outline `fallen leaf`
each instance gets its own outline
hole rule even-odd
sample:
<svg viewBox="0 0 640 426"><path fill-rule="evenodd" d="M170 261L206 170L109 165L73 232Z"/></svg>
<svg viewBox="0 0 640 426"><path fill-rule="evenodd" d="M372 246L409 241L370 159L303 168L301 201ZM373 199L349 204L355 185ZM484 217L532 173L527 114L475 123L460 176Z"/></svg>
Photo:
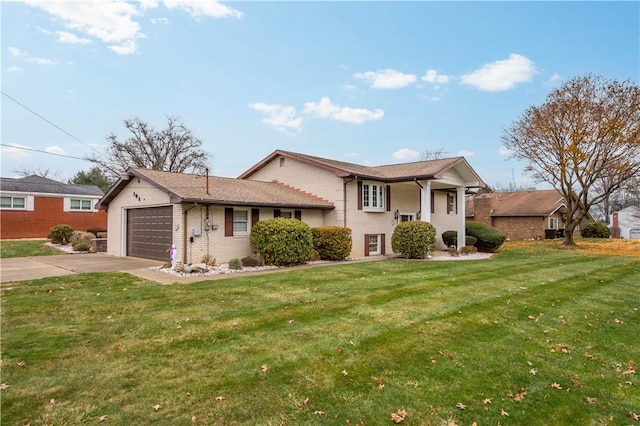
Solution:
<svg viewBox="0 0 640 426"><path fill-rule="evenodd" d="M509 416L508 412L507 412L503 409L501 409L501 416L505 417Z"/></svg>
<svg viewBox="0 0 640 426"><path fill-rule="evenodd" d="M325 415L325 412L321 411L315 411L314 414L322 417L323 416Z"/></svg>
<svg viewBox="0 0 640 426"><path fill-rule="evenodd" d="M349 373L345 370L342 370L341 372L343 376L347 376L348 374Z"/></svg>
<svg viewBox="0 0 640 426"><path fill-rule="evenodd" d="M531 376L532 375L536 375L538 371L536 368L532 368L530 371Z"/></svg>
<svg viewBox="0 0 640 426"><path fill-rule="evenodd" d="M197 421L197 416L193 415L191 418L191 423L196 423Z"/></svg>
<svg viewBox="0 0 640 426"><path fill-rule="evenodd" d="M263 364L261 367L262 372L264 373L268 373L269 369L269 366L267 364Z"/></svg>
<svg viewBox="0 0 640 426"><path fill-rule="evenodd" d="M5 383L1 383L3 384L0 384L0 390L5 390L9 388L11 386Z"/></svg>
<svg viewBox="0 0 640 426"><path fill-rule="evenodd" d="M514 401L522 401L527 393L526 389L521 389L520 392L516 393L514 397L513 398Z"/></svg>
<svg viewBox="0 0 640 426"><path fill-rule="evenodd" d="M55 405L56 401L57 400L53 398L52 399L51 398L49 402L50 404L51 405Z"/></svg>
<svg viewBox="0 0 640 426"><path fill-rule="evenodd" d="M225 401L226 398L223 396L217 396L215 399L216 401L221 402Z"/></svg>
<svg viewBox="0 0 640 426"><path fill-rule="evenodd" d="M24 361L22 361L17 364L19 367L23 367L26 366L26 362Z"/></svg>
<svg viewBox="0 0 640 426"><path fill-rule="evenodd" d="M596 398L592 397L586 397L586 401L590 404L595 404L596 400Z"/></svg>
<svg viewBox="0 0 640 426"><path fill-rule="evenodd" d="M466 407L463 403L459 402L456 404L456 408L460 409L461 410L465 410L466 408Z"/></svg>
<svg viewBox="0 0 640 426"><path fill-rule="evenodd" d="M106 421L108 417L107 415L103 415L98 418L98 422L100 422L101 423Z"/></svg>
<svg viewBox="0 0 640 426"><path fill-rule="evenodd" d="M418 383L412 380L408 380L407 383L408 386L412 386L417 387L418 385Z"/></svg>
<svg viewBox="0 0 640 426"><path fill-rule="evenodd" d="M161 405L157 404L152 407L155 411L161 410L160 409L162 408Z"/></svg>
<svg viewBox="0 0 640 426"><path fill-rule="evenodd" d="M490 404L492 403L492 399L490 398L485 398L483 401L484 404Z"/></svg>
<svg viewBox="0 0 640 426"><path fill-rule="evenodd" d="M407 415L407 413L405 410L401 410L399 409L396 413L392 413L391 416L392 421L397 424L403 421Z"/></svg>
<svg viewBox="0 0 640 426"><path fill-rule="evenodd" d="M636 421L640 420L640 415L633 412L629 412L629 417Z"/></svg>
<svg viewBox="0 0 640 426"><path fill-rule="evenodd" d="M563 389L561 385L555 382L551 385L552 388L560 390Z"/></svg>

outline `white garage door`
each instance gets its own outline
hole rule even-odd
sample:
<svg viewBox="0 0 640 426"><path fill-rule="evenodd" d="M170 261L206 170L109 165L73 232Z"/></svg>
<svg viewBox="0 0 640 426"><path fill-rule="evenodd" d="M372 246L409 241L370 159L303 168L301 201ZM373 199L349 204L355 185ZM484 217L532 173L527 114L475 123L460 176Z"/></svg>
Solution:
<svg viewBox="0 0 640 426"><path fill-rule="evenodd" d="M630 232L630 238L633 239L640 239L640 229L631 229Z"/></svg>

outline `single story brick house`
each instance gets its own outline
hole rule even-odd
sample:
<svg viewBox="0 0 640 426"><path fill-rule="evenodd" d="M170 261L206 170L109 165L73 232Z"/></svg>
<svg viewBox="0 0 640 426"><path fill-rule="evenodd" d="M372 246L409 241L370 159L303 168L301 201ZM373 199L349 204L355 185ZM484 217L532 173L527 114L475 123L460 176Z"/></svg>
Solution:
<svg viewBox="0 0 640 426"><path fill-rule="evenodd" d="M485 193L479 194L467 200L467 207L466 212L467 220L480 221L501 230L510 240L545 239L545 230L555 230L558 236L564 231L567 210L564 200L560 192L554 189L544 190L527 191L508 193ZM589 213L586 219L573 231L579 235L580 229L590 223L595 222Z"/></svg>
<svg viewBox="0 0 640 426"><path fill-rule="evenodd" d="M107 226L107 216L105 212L97 209L96 204L104 194L100 188L94 185L77 185L67 184L43 177L33 175L21 178L0 178L0 239L46 238L53 226L60 224L67 224L75 230L85 230L98 228L105 230Z"/></svg>
<svg viewBox="0 0 640 426"><path fill-rule="evenodd" d="M640 207L636 206L629 206L616 212L612 212L610 219L612 235L613 238L640 239Z"/></svg>
<svg viewBox="0 0 640 426"><path fill-rule="evenodd" d="M203 255L209 255L223 263L235 257L240 258L250 254L249 236L251 225L260 220L273 217L298 218L313 227L333 225L351 228L353 244L351 258L391 253L391 236L396 225L401 221L422 220L433 223L438 232L438 248L446 248L439 236L444 230L465 228L464 199L468 189L486 186L463 157L371 167L286 151L276 150L235 179L137 169L131 169L104 195L98 208L108 209L108 253L117 256L132 256L163 260L168 259L167 251L173 243L185 263L200 262Z"/></svg>

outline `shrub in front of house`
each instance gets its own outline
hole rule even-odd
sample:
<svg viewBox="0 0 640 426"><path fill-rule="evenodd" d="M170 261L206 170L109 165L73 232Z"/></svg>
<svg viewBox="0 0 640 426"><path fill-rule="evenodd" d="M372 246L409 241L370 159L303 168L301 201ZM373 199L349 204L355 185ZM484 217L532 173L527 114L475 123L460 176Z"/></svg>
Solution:
<svg viewBox="0 0 640 426"><path fill-rule="evenodd" d="M94 234L89 232L78 231L74 231L69 239L69 243L74 246L80 243L84 243L91 246L92 239L96 238Z"/></svg>
<svg viewBox="0 0 640 426"><path fill-rule="evenodd" d="M453 230L442 232L441 236L443 241L448 248L453 246L457 247L458 242L457 241L457 231ZM477 243L477 238L466 234L465 239L465 246L473 246Z"/></svg>
<svg viewBox="0 0 640 426"><path fill-rule="evenodd" d="M61 244L65 245L69 243L74 231L72 227L68 225L64 224L60 224L52 227L49 234L47 238L49 238L53 244Z"/></svg>
<svg viewBox="0 0 640 426"><path fill-rule="evenodd" d="M241 259L242 266L245 267L260 267L264 266L264 261L263 257L259 254L256 253L245 257Z"/></svg>
<svg viewBox="0 0 640 426"><path fill-rule="evenodd" d="M299 220L283 218L279 218L261 220L252 227L250 235L250 243L253 250L264 258L265 264L280 266L290 266L304 263L310 259L313 249L313 238L311 228L305 223Z"/></svg>
<svg viewBox="0 0 640 426"><path fill-rule="evenodd" d="M435 250L436 236L436 230L434 226L427 222L419 221L409 221L399 223L395 228L392 237L392 249L395 253L399 253L402 257L414 259L424 259L427 255Z"/></svg>
<svg viewBox="0 0 640 426"><path fill-rule="evenodd" d="M318 252L320 259L336 261L343 260L350 254L352 247L351 229L337 226L325 226L321 227L312 228L313 244L316 251Z"/></svg>
<svg viewBox="0 0 640 426"><path fill-rule="evenodd" d="M240 259L236 258L231 258L228 264L230 270L241 270L243 266L242 267L242 262Z"/></svg>
<svg viewBox="0 0 640 426"><path fill-rule="evenodd" d="M77 243L72 245L73 250L76 251L83 252L87 252L91 250L91 244L90 242L88 243L84 241L81 241Z"/></svg>
<svg viewBox="0 0 640 426"><path fill-rule="evenodd" d="M584 238L610 238L611 233L609 228L606 224L602 223L593 223L584 227L581 231L581 236Z"/></svg>
<svg viewBox="0 0 640 426"><path fill-rule="evenodd" d="M477 238L477 241L474 246L481 252L492 253L500 247L504 242L506 238L506 235L496 228L484 223L472 221L468 221L466 224L466 234Z"/></svg>

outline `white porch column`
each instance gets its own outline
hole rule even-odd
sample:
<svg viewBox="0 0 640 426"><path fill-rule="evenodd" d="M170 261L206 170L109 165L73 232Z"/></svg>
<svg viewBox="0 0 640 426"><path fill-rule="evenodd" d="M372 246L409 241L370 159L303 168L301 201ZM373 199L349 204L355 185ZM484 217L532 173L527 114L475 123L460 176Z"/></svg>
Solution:
<svg viewBox="0 0 640 426"><path fill-rule="evenodd" d="M431 223L431 180L420 182L421 186L421 199L420 210L421 216L420 220Z"/></svg>
<svg viewBox="0 0 640 426"><path fill-rule="evenodd" d="M457 189L457 230L457 249L459 250L466 245L466 235L465 224L466 220L465 203L465 193L466 188L463 186L462 187L458 186Z"/></svg>

